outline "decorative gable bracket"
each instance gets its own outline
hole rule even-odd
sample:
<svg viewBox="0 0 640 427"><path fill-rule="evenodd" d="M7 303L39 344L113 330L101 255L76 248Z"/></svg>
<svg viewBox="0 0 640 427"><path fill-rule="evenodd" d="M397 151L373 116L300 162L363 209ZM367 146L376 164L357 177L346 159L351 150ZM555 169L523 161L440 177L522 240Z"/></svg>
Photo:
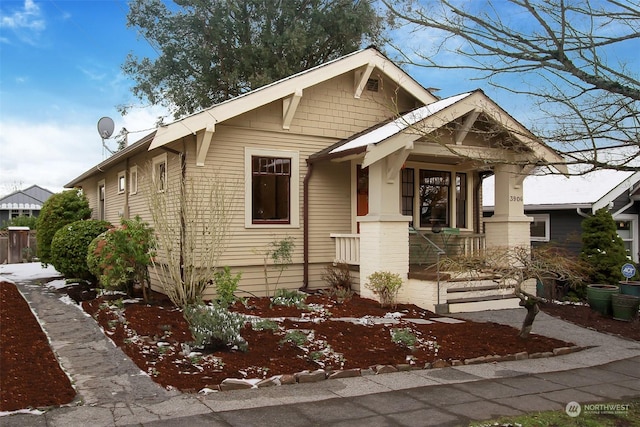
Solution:
<svg viewBox="0 0 640 427"><path fill-rule="evenodd" d="M283 129L288 130L290 129L290 126L298 106L303 94L303 89L296 89L294 93L287 97L282 99L283 105Z"/></svg>
<svg viewBox="0 0 640 427"><path fill-rule="evenodd" d="M197 135L196 140L196 166L203 167L205 164L206 156L208 152L212 139L213 135L215 131L215 124L210 122L206 127L204 132Z"/></svg>
<svg viewBox="0 0 640 427"><path fill-rule="evenodd" d="M359 99L366 86L369 79L375 66L372 62L367 64L366 69L362 70L356 71L354 76L356 81L354 82L355 88L354 98Z"/></svg>

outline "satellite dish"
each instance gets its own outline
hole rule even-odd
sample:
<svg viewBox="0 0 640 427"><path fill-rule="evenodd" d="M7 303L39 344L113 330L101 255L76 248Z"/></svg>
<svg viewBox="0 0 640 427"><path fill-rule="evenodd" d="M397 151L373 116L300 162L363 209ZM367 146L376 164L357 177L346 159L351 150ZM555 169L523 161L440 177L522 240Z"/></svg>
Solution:
<svg viewBox="0 0 640 427"><path fill-rule="evenodd" d="M114 122L111 118L107 117L102 117L98 122L97 127L99 135L103 139L108 139L113 133L115 127Z"/></svg>

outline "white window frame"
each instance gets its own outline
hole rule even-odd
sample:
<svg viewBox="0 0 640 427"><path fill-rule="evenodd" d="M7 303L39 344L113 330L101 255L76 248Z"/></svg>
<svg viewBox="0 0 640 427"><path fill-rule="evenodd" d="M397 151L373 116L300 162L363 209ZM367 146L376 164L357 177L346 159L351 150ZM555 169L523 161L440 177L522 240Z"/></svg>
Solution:
<svg viewBox="0 0 640 427"><path fill-rule="evenodd" d="M533 222L544 222L545 226L545 237L531 236L530 234L530 241L539 242L550 242L550 214L527 214L527 216L533 218Z"/></svg>
<svg viewBox="0 0 640 427"><path fill-rule="evenodd" d="M118 194L124 194L126 190L127 186L126 171L122 171L118 172L117 179L117 186ZM121 187L121 183L123 184Z"/></svg>
<svg viewBox="0 0 640 427"><path fill-rule="evenodd" d="M156 187L158 192L162 193L167 189L168 177L168 169L167 154L163 152L163 154L153 157L152 162L152 176L153 182ZM163 183L162 187L158 187L158 179L157 177L159 165L163 163L165 164L165 174Z"/></svg>
<svg viewBox="0 0 640 427"><path fill-rule="evenodd" d="M299 152L295 151L270 149L264 149L245 147L245 228L267 228L272 229L285 228L299 228L300 224L300 210L299 201L300 177ZM252 156L291 158L290 199L290 222L287 224L257 224L253 223L252 206Z"/></svg>
<svg viewBox="0 0 640 427"><path fill-rule="evenodd" d="M622 239L625 241L631 241L631 256L633 261L637 263L638 261L639 242L638 241L638 215L630 214L619 214L614 217L614 221L627 221L631 222L631 239Z"/></svg>
<svg viewBox="0 0 640 427"><path fill-rule="evenodd" d="M97 219L102 220L106 220L107 193L106 188L106 180L104 179L97 182L97 190L96 197L98 216L97 214ZM100 197L100 187L104 188L104 198L102 203Z"/></svg>
<svg viewBox="0 0 640 427"><path fill-rule="evenodd" d="M132 195L137 194L138 188L138 168L137 166L133 166L129 168L129 194Z"/></svg>

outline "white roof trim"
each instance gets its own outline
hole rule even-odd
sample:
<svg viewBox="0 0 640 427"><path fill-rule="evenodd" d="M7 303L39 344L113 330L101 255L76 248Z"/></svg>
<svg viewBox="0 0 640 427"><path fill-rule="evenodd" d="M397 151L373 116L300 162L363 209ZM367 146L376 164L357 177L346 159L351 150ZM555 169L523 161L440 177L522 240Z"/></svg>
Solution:
<svg viewBox="0 0 640 427"><path fill-rule="evenodd" d="M609 205L609 203L613 201L624 193L630 191L640 180L640 172L635 172L625 179L616 186L593 204L592 210L594 213L598 210Z"/></svg>
<svg viewBox="0 0 640 427"><path fill-rule="evenodd" d="M429 104L425 106L412 111L380 127L362 135L332 150L330 154L338 153L344 151L362 147L372 144L376 144L397 134L453 104L472 94L469 92L440 100Z"/></svg>
<svg viewBox="0 0 640 427"><path fill-rule="evenodd" d="M367 48L296 74L221 103L176 121L168 125L159 127L148 150L152 150L188 135L195 134L210 125L225 121L244 113L278 100L292 95L299 91L343 74L372 64L393 81L402 87L424 104L429 104L438 99L399 67L374 48Z"/></svg>
<svg viewBox="0 0 640 427"><path fill-rule="evenodd" d="M43 205L25 203L1 203L0 206L0 210L41 210Z"/></svg>

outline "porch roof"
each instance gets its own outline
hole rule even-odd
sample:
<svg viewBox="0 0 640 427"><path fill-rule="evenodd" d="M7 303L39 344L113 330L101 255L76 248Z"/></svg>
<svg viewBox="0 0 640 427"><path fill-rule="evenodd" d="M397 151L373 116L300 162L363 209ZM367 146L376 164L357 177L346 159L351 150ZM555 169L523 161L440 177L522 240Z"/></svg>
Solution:
<svg viewBox="0 0 640 427"><path fill-rule="evenodd" d="M567 173L564 159L554 150L541 141L494 102L484 94L482 90L478 89L472 92L463 93L433 102L404 114L393 120L378 125L347 139L341 141L311 156L311 160L342 158L370 151L374 147L402 134L408 135L410 140L418 140L423 136L464 116L483 114L492 120L510 134L533 153L536 159L552 166L562 173ZM472 154L483 157L479 160L492 161L500 160L488 157L479 150L468 151L462 145L457 145L447 153L453 155L458 150L466 156ZM492 151L493 155L503 150ZM472 119L469 128L474 124ZM406 148L413 147L405 144Z"/></svg>

